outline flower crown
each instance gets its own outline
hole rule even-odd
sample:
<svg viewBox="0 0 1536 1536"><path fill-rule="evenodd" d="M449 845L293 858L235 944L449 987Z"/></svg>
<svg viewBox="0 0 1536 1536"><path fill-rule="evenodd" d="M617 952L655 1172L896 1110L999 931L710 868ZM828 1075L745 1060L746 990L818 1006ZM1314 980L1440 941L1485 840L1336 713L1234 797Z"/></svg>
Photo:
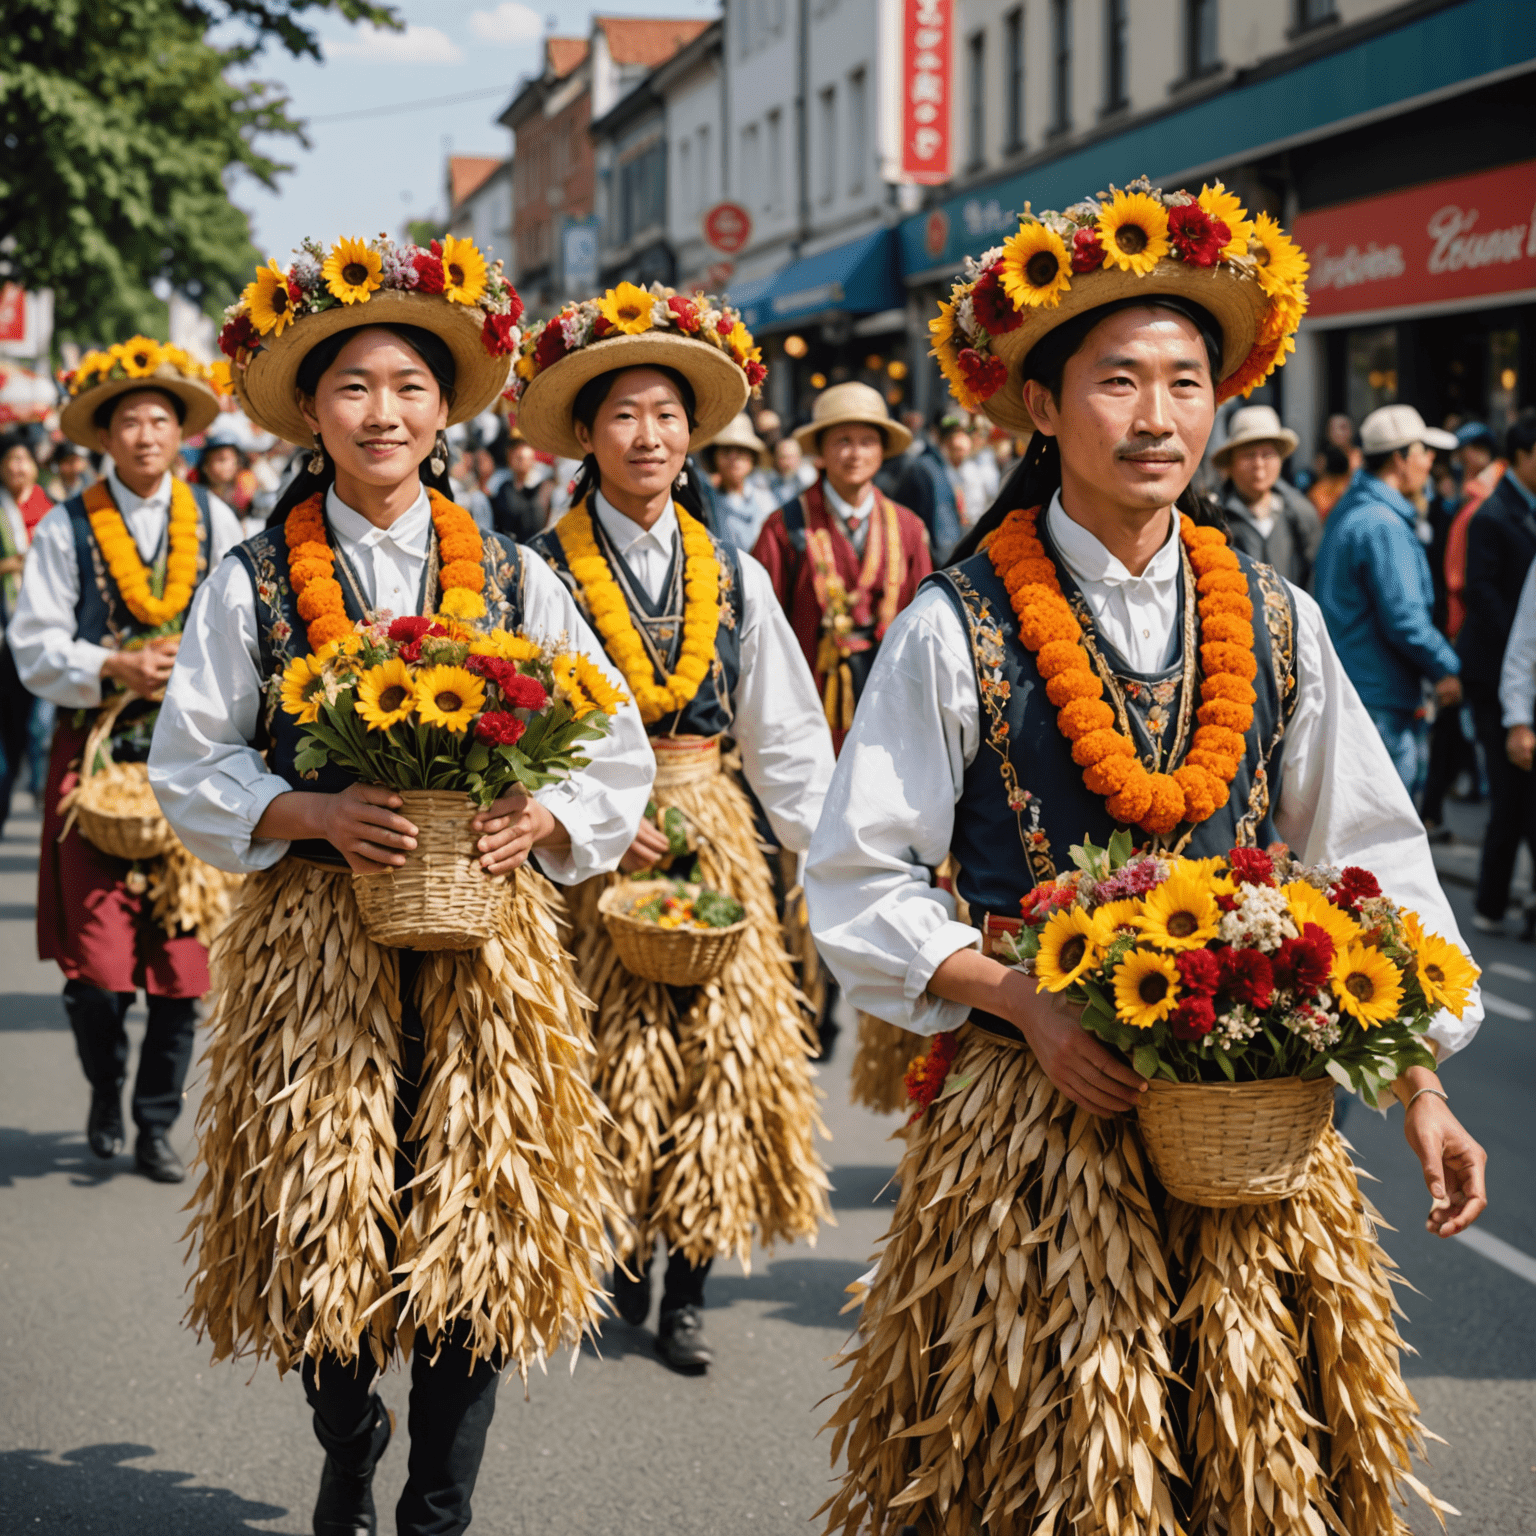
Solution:
<svg viewBox="0 0 1536 1536"><path fill-rule="evenodd" d="M226 309L218 344L235 369L244 369L265 338L281 336L287 326L340 304L366 304L376 290L413 291L479 310L483 316L481 339L488 355L495 357L515 352L522 338L518 327L524 304L503 271L500 259L489 265L472 240L449 235L425 248L412 244L398 246L382 232L374 241L343 237L327 252L316 240L306 238L286 272L273 258L259 268L238 302Z"/></svg>
<svg viewBox="0 0 1536 1536"><path fill-rule="evenodd" d="M685 297L657 282L645 289L626 281L597 298L566 304L553 318L526 331L519 349L507 398L517 401L535 377L562 358L593 343L620 334L638 335L652 330L679 335L707 343L730 356L744 372L755 396L768 374L759 349L736 309L701 291Z"/></svg>
<svg viewBox="0 0 1536 1536"><path fill-rule="evenodd" d="M227 370L204 364L179 347L140 335L103 350L93 350L84 354L75 369L58 374L59 385L72 400L101 383L113 380L152 380L167 369L185 379L215 388L221 393L229 393Z"/></svg>
<svg viewBox="0 0 1536 1536"><path fill-rule="evenodd" d="M967 261L964 275L929 326L933 353L957 400L968 409L978 409L1006 382L1007 366L993 349L992 340L1018 328L1029 309L1058 307L1076 277L1086 277L1108 267L1144 277L1165 259L1200 268L1222 268L1232 275L1258 281L1267 302L1258 335L1245 361L1217 387L1217 402L1252 392L1294 349L1294 337L1306 308L1307 257L1267 213L1250 219L1239 199L1218 181L1194 196L1184 192L1163 193L1144 177L1059 211L1032 212L1027 202L1018 231L1003 244Z"/></svg>

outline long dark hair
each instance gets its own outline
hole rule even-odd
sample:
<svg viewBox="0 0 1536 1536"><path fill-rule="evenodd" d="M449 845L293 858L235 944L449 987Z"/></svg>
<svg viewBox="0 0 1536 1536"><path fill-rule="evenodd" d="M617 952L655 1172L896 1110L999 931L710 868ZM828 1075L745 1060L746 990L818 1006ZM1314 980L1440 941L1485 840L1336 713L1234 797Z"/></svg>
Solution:
<svg viewBox="0 0 1536 1536"><path fill-rule="evenodd" d="M572 405L572 419L592 431L599 411L621 373L632 369L615 369L596 375L580 388ZM708 515L702 491L696 482L698 470L689 471L685 459L685 467L672 489L672 497L692 516L707 523ZM677 390L691 434L697 423L696 397L692 385L682 373L668 366L647 363L638 366L662 374ZM570 506L580 506L594 490L601 490L601 474L595 455L589 452L584 457L571 485Z"/></svg>
<svg viewBox="0 0 1536 1536"><path fill-rule="evenodd" d="M1223 352L1223 333L1214 316L1202 306L1176 295L1129 296L1083 312L1047 334L1029 351L1022 369L1022 380L1043 383L1059 405L1066 362L1080 349L1095 326L1117 311L1137 306L1172 309L1196 325L1205 346L1213 380L1219 376ZM1061 486L1061 463L1058 439L1036 430L1020 463L1006 478L990 508L959 541L947 563L956 564L976 553L983 539L1015 509L1046 506ZM1175 506L1197 525L1227 528L1224 512L1190 484L1175 501Z"/></svg>
<svg viewBox="0 0 1536 1536"><path fill-rule="evenodd" d="M430 372L451 409L454 400L456 365L450 348L434 333L414 325L391 323L374 327L389 331L415 352ZM320 474L309 471L309 452L300 448L301 468L283 491L266 522L267 529L282 525L291 509L317 493L326 493L335 480L335 460L327 452ZM335 332L310 350L302 359L296 373L297 389L312 400L322 377L335 362L345 345L357 335L359 327ZM419 472L423 484L451 498L452 490L445 465L443 475L433 475L426 460L422 462Z"/></svg>

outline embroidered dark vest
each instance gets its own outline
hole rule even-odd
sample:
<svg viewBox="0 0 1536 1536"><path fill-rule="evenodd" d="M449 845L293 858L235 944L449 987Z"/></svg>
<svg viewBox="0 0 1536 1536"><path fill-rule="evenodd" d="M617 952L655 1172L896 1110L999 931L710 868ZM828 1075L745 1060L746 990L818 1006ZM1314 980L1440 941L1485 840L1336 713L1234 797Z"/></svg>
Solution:
<svg viewBox="0 0 1536 1536"><path fill-rule="evenodd" d="M720 566L720 619L712 667L692 700L679 711L664 716L646 727L650 736L715 736L730 733L734 718L733 699L740 671L740 567L736 550L711 534L715 556ZM682 540L677 540L660 600L654 603L604 532L595 514L591 519L594 535L615 579L626 598L632 618L652 656L658 685L675 668L682 643L684 601ZM530 547L542 556L570 591L585 619L593 621L582 589L569 570L556 530L547 530L530 541Z"/></svg>
<svg viewBox="0 0 1536 1536"><path fill-rule="evenodd" d="M298 612L297 599L288 578L288 552L284 530L280 525L260 533L231 552L245 566L253 587L264 696L254 745L266 755L270 771L281 776L296 790L336 794L354 782L354 776L332 763L305 776L294 765L305 728L280 707L281 676L296 656L309 654L306 624ZM523 620L523 570L521 553L514 540L481 530L487 615L470 626L484 631L521 628ZM437 605L437 535L431 532L431 548L415 611L419 613ZM335 534L328 528L328 540L338 555L337 573L350 621L367 618L360 596L344 572ZM313 840L292 843L290 852L314 862L341 865L346 862L329 841Z"/></svg>
<svg viewBox="0 0 1536 1536"><path fill-rule="evenodd" d="M984 552L930 578L955 602L969 634L981 709L979 750L965 775L950 846L959 867L955 884L979 926L983 912L1015 919L1026 891L1070 866L1068 848L1088 838L1101 847L1118 828L1103 799L1087 789L1030 652L1017 637L1016 619L1004 584ZM1257 702L1242 761L1225 806L1193 828L1183 824L1165 841L1192 858L1275 840L1271 804L1295 697L1295 608L1289 592L1274 570L1238 552L1254 609ZM1055 561L1062 589L1083 628L1087 646L1122 733L1129 731L1147 770L1169 772L1180 765L1198 726L1193 713L1199 704L1198 627L1193 572L1181 556L1180 653L1168 671L1153 675L1135 674L1094 630L1087 603L1052 548L1043 522L1039 534ZM1131 828L1138 845L1147 842L1146 833Z"/></svg>

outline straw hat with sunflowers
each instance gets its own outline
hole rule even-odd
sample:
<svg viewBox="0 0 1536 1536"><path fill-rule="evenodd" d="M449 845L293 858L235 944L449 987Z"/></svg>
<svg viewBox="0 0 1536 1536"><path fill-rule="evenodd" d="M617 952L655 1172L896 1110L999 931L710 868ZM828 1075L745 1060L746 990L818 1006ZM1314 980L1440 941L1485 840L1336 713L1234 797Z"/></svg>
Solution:
<svg viewBox="0 0 1536 1536"><path fill-rule="evenodd" d="M489 265L473 241L449 236L427 248L396 244L383 234L372 240L344 238L327 250L315 240L306 240L286 270L270 259L227 312L218 343L228 359L233 387L251 421L291 443L307 444L313 436L299 409L296 381L300 362L315 345L339 331L373 325L413 325L433 333L448 346L455 360L455 385L449 425L469 419L491 406L505 387L511 359L521 340L522 303L498 261Z"/></svg>
<svg viewBox="0 0 1536 1536"><path fill-rule="evenodd" d="M60 426L66 437L80 446L94 451L101 447L94 418L101 406L120 396L148 388L176 397L184 407L183 434L190 437L206 429L219 414L218 392L228 392L220 388L217 364L212 370L179 348L140 335L105 349L86 352L74 370L61 374L58 382L68 399L60 414Z"/></svg>
<svg viewBox="0 0 1536 1536"><path fill-rule="evenodd" d="M1022 396L1023 364L1034 345L1063 323L1102 305L1142 295L1168 294L1202 306L1216 321L1224 337L1217 400L1250 394L1294 349L1294 336L1306 307L1307 257L1267 213L1251 218L1237 197L1218 182L1195 194L1162 192L1143 178L1058 211L1032 212L1027 203L1017 232L1001 245L966 262L965 274L930 325L934 354L957 400L1012 431L1027 432L1033 427Z"/></svg>
<svg viewBox="0 0 1536 1536"><path fill-rule="evenodd" d="M696 449L712 441L742 410L767 375L760 351L736 310L707 294L682 295L657 283L646 289L625 281L599 297L568 304L546 323L529 329L518 351L511 394L517 405L518 426L537 449L580 460L585 452L573 430L573 405L583 385L604 372L647 365L675 369L693 386L696 409L690 447Z"/></svg>

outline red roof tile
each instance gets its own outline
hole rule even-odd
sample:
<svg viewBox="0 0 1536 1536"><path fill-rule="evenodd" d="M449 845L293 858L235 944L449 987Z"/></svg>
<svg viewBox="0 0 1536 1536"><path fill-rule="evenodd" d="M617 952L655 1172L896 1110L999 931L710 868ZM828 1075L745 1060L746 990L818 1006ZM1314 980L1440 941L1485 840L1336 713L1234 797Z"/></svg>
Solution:
<svg viewBox="0 0 1536 1536"><path fill-rule="evenodd" d="M588 40L584 38L551 36L545 39L546 69L557 79L563 79L583 62L588 53Z"/></svg>
<svg viewBox="0 0 1536 1536"><path fill-rule="evenodd" d="M450 201L455 208L484 184L503 162L496 156L450 156L448 162Z"/></svg>
<svg viewBox="0 0 1536 1536"><path fill-rule="evenodd" d="M605 32L611 57L617 65L656 66L667 60L711 25L711 18L599 17L594 18L594 24Z"/></svg>

